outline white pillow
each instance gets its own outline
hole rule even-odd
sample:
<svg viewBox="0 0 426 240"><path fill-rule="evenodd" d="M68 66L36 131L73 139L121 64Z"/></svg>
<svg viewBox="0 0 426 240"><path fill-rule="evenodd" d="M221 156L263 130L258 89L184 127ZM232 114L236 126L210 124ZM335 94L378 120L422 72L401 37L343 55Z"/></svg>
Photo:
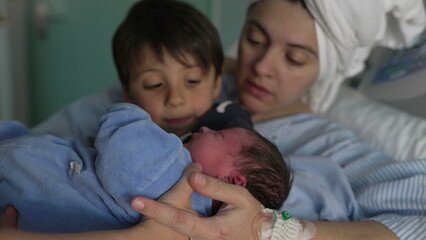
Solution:
<svg viewBox="0 0 426 240"><path fill-rule="evenodd" d="M339 92L337 99L328 111L324 115L331 120L339 124L343 127L351 130L362 139L369 143L373 147L398 160L426 159L426 120L424 119L404 112L368 98L361 93L347 86L342 86Z"/></svg>

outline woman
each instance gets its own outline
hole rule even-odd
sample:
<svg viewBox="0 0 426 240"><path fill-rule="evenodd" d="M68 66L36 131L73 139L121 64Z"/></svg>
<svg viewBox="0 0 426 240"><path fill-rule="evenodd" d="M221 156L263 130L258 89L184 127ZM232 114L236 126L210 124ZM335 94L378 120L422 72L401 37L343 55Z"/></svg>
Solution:
<svg viewBox="0 0 426 240"><path fill-rule="evenodd" d="M393 214L409 215L408 206L414 201L424 201L424 197L415 198L415 191L407 192L404 199L397 199L401 193L391 193L417 177L422 183L426 179L424 162L406 163L421 166L422 172L403 177L404 173L408 175L412 166L398 166L400 173L392 173L384 168L388 165L395 165L391 159L373 150L347 132L316 115L302 114L311 111L318 113L325 112L333 100L342 81L362 70L364 62L372 48L379 45L391 47L409 46L425 26L425 15L422 1L340 1L314 0L298 1L284 0L263 0L255 2L249 9L245 26L240 39L236 75L239 102L250 111L257 130L275 142L284 155L314 155L328 158L340 167L354 195L355 203L354 212L347 211L349 218L344 220L375 220L370 226L373 233L377 229L384 229L385 236L380 230L381 239L390 239L396 235L400 238L414 237L421 238L423 231L420 227L408 228L409 222L426 223L424 206L418 205L414 207L415 216L399 217ZM314 203L307 201L303 193L309 191L297 191L308 187L302 184L298 185L297 170L289 204L284 204L284 208L301 218L313 219L342 220L335 213L327 215L322 212L316 215L303 211ZM316 206L325 209L333 209L333 206L327 207L328 196L317 192L324 203ZM358 234L355 228L366 223L354 222L347 225L351 229L347 234ZM316 223L318 231L336 223ZM425 191L421 184L412 184L413 188L424 193ZM371 169L382 172L383 176L373 176ZM236 95L229 86L228 95ZM298 169L294 160L292 169ZM396 207L398 201L403 207ZM343 233L345 227L338 227ZM331 184L320 185L325 188ZM393 203L385 206L386 201ZM291 204L291 196L295 204Z"/></svg>
<svg viewBox="0 0 426 240"><path fill-rule="evenodd" d="M424 202L424 195L418 197L416 191L426 194L422 184L426 179L426 161L414 161L398 164L388 157L373 150L350 133L316 115L308 114L311 110L317 113L324 112L332 102L342 81L362 70L364 61L373 47L379 45L393 47L408 46L425 27L425 15L422 1L339 1L317 0L296 1L286 0L260 0L250 7L245 25L240 39L236 73L236 86L226 86L227 94L235 97L245 107L251 112L256 129L274 142L285 156L320 156L332 161L338 168L328 172L330 166L318 166L318 159L290 159L290 165L295 172L293 187L288 200L282 207L301 219L318 220L329 220L329 222L314 222L318 234L325 232L329 235L326 239L360 239L363 233L362 239L381 239L406 238L420 239L425 236L422 227L426 222L424 205L415 202ZM411 186L415 190L402 193L403 186ZM394 21L395 25L389 25L389 21ZM351 222L336 222L342 220Z"/></svg>
<svg viewBox="0 0 426 240"><path fill-rule="evenodd" d="M424 189L420 189L421 183L425 181L425 169L422 162L408 163L409 167L420 171L405 172L397 169L403 169L387 157L375 152L348 132L318 116L305 113L325 111L333 100L343 79L355 74L363 68L363 63L369 52L376 45L399 47L409 44L425 25L424 8L421 0L379 1L339 1L317 0L296 1L288 0L261 0L251 6L240 42L237 66L237 88L229 87L228 96L233 95L238 88L240 103L252 113L256 129L275 142L285 156L320 156L332 166L336 166L335 171L327 172L328 168L315 165L318 161L298 158L290 162L295 170L295 182L289 198L294 199L282 206L301 219L320 220L332 220L336 222L314 221L316 233L313 239L375 239L410 239L419 239L425 236L421 227L426 223L424 206L415 204L423 201ZM224 227L215 230L231 237L241 233L239 226L251 227L256 218L239 219L233 218L235 222L223 221L220 214L211 220ZM212 226L192 215L184 215L183 220L191 219L197 228L183 233L211 240L211 231L197 231ZM227 210L243 209L253 217L261 214L258 206L227 200L230 206ZM313 185L307 184L306 172L322 178ZM413 192L397 192L408 184L421 194L413 197ZM398 24L393 28L387 24L388 17ZM224 186L229 196L241 196ZM402 196L404 201L400 206L392 201L399 201L396 196ZM254 202L250 196L243 194L244 202ZM146 212L147 216L158 218L165 215L152 215ZM374 169L384 175L376 176ZM414 209L408 209L409 204L414 204ZM346 204L334 206L342 201ZM412 228L406 227L415 222ZM370 221L356 222L361 219ZM355 222L337 222L350 220ZM318 191L327 188L326 192ZM385 204L389 199L390 205Z"/></svg>

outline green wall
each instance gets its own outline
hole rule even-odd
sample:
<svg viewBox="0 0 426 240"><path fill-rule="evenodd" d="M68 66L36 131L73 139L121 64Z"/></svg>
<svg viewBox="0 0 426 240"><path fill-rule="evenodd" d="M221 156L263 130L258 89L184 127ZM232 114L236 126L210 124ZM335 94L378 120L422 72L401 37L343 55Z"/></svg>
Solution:
<svg viewBox="0 0 426 240"><path fill-rule="evenodd" d="M110 46L112 35L130 7L137 0L28 0L29 6L28 18L29 32L29 53L31 101L30 106L32 110L32 123L36 124L45 119L53 113L78 98L86 95L102 91L117 79ZM236 40L241 28L247 0L185 0L195 6L209 17L218 27L225 49ZM34 16L34 11L40 3L50 7L49 20L44 29L37 26Z"/></svg>

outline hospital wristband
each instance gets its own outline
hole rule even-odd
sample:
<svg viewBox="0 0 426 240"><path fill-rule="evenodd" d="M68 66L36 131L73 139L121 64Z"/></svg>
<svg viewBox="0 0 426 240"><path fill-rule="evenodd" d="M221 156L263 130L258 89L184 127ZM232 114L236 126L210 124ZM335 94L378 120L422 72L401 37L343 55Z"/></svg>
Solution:
<svg viewBox="0 0 426 240"><path fill-rule="evenodd" d="M311 239L315 235L316 231L315 225L311 222L307 221L303 221L305 228L299 220L295 218L291 218L289 214L286 211L282 212L265 208L263 211L264 217L267 220L263 222L261 231L259 234L259 238L262 240L307 240Z"/></svg>

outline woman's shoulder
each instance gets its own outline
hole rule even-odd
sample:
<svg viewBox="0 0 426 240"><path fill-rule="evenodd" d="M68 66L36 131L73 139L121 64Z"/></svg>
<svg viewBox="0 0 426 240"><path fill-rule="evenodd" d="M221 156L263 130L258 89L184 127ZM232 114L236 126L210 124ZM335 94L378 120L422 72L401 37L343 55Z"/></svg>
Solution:
<svg viewBox="0 0 426 240"><path fill-rule="evenodd" d="M287 117L283 117L255 124L255 129L260 133L275 143L282 153L289 154L322 155L324 154L328 156L331 150L343 145L345 146L352 143L364 144L351 131L343 128L337 124L317 114L303 113L302 114L292 115Z"/></svg>

